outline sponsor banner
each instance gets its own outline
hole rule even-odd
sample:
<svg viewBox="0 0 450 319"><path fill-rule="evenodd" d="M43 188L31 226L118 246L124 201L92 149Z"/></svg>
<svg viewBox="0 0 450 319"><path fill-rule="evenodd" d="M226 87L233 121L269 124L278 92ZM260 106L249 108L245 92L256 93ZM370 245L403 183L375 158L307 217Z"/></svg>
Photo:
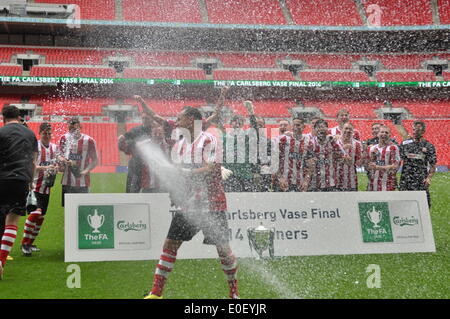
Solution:
<svg viewBox="0 0 450 319"><path fill-rule="evenodd" d="M234 253L239 257L255 257L256 253L249 247L249 231L261 225L273 231L273 248L275 256L291 256L314 255L434 252L435 246L425 191L415 192L357 192L313 193L227 193L228 209L226 215L229 226L227 235ZM170 206L169 194L66 194L65 225L65 261L139 260L158 259L174 213ZM184 243L177 255L180 259L201 258L216 258L217 254L215 247L203 244L203 235L201 231L191 241Z"/></svg>
<svg viewBox="0 0 450 319"><path fill-rule="evenodd" d="M334 81L273 81L251 80L205 80L183 79L153 79L131 78L101 78L94 77L90 78L84 77L44 77L22 76L0 76L0 85L31 84L41 85L70 84L107 85L115 84L136 83L141 83L147 85L151 85L163 83L177 86L182 85L198 85L223 86L254 87L352 87L356 88L363 87L377 87L381 88L388 87L418 87L429 88L450 87L450 81L409 82L374 82L376 81L364 82Z"/></svg>

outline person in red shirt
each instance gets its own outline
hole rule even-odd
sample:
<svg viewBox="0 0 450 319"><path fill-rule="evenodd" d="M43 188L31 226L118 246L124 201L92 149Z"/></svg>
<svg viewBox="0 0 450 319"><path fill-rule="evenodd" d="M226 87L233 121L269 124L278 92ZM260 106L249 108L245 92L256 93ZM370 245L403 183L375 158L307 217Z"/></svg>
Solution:
<svg viewBox="0 0 450 319"><path fill-rule="evenodd" d="M368 191L394 191L397 187L397 182L396 175L400 162L400 154L399 147L391 141L391 132L389 127L382 125L378 135L379 139L379 143L370 147L369 146L367 162L368 160L367 168L370 172L369 176Z"/></svg>
<svg viewBox="0 0 450 319"><path fill-rule="evenodd" d="M279 191L306 191L308 187L311 177L311 153L313 146L313 140L303 134L304 126L304 120L301 118L294 118L292 121L292 136L283 135L279 140L279 167L277 175L278 179L276 185Z"/></svg>
<svg viewBox="0 0 450 319"><path fill-rule="evenodd" d="M38 252L41 250L34 245L33 244L36 238L39 234L42 227L49 203L51 188L54 184L58 168L57 163L57 158L59 153L59 149L57 145L50 142L52 137L52 128L50 123L45 122L40 124L39 131L40 139L38 142L38 153L35 165L35 172L33 185L33 189L37 202L37 206L36 210L30 212L25 222L21 248L23 254L28 257L32 255L32 252Z"/></svg>
<svg viewBox="0 0 450 319"><path fill-rule="evenodd" d="M187 193L181 201L181 210L175 213L168 232L160 259L156 267L151 291L146 295L144 299L160 299L167 279L174 266L178 250L184 241L189 241L201 230L204 236L204 244L215 245L218 253L223 270L227 278L230 291L230 298L235 299L239 297L236 278L237 268L237 260L232 251L229 244L228 223L226 215L227 205L222 181L220 159L222 154L217 148L217 140L213 135L201 130L194 130L195 124L202 121L202 116L199 110L192 107L185 107L183 111L179 114L176 123L178 128L183 131L183 137L176 142L172 150L172 162L180 167L181 178L180 183L186 183Z"/></svg>
<svg viewBox="0 0 450 319"><path fill-rule="evenodd" d="M67 193L88 193L90 185L90 172L98 165L98 159L96 143L93 138L85 134L81 133L81 124L78 117L71 117L68 122L68 132L61 137L59 145L60 151L59 161L63 164L64 170L61 183L62 183L62 205L64 208L64 195Z"/></svg>
<svg viewBox="0 0 450 319"><path fill-rule="evenodd" d="M327 135L328 124L325 120L321 119L314 124L314 130L316 134L312 151L312 156L315 162L315 169L309 187L309 191L321 192L330 191L336 191L336 166L338 161L343 160L348 160L348 156L340 144L331 136Z"/></svg>
<svg viewBox="0 0 450 319"><path fill-rule="evenodd" d="M358 191L358 181L356 168L362 165L363 154L362 149L362 143L359 141L353 138L354 133L354 129L352 123L346 123L343 128L343 132L338 141L346 152L349 157L350 157L350 161L341 160L337 162L336 173L337 189L341 191Z"/></svg>

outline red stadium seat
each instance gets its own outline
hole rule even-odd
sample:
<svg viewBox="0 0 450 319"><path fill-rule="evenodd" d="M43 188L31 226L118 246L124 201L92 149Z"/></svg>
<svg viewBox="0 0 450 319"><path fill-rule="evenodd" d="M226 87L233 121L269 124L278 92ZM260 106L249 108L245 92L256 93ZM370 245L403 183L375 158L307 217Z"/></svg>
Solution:
<svg viewBox="0 0 450 319"><path fill-rule="evenodd" d="M132 68L128 68L124 70L124 78L137 78L160 79L190 79L203 80L207 78L203 70L198 70L170 69L146 69L138 68L134 69Z"/></svg>
<svg viewBox="0 0 450 319"><path fill-rule="evenodd" d="M0 75L7 76L21 76L23 71L22 66L18 65L0 65Z"/></svg>
<svg viewBox="0 0 450 319"><path fill-rule="evenodd" d="M116 78L116 73L115 69L106 67L104 68L93 68L95 67L90 68L84 67L85 68L77 67L63 67L41 66L36 66L31 69L30 75L33 76L61 77L93 77Z"/></svg>
<svg viewBox="0 0 450 319"><path fill-rule="evenodd" d="M296 104L292 101L281 101L277 100L269 101L265 100L263 101L253 101L254 109L256 115L261 117L270 118L281 118L292 117L288 110ZM226 104L236 114L242 115L246 117L249 115L242 101L234 101Z"/></svg>
<svg viewBox="0 0 450 319"><path fill-rule="evenodd" d="M443 71L443 74L442 75L445 81L450 81L450 72L448 71Z"/></svg>
<svg viewBox="0 0 450 319"><path fill-rule="evenodd" d="M337 2L334 0L286 0L286 4L295 24L300 25L312 25L335 26L354 26L363 25L362 20L357 10L356 3L352 0L341 0Z"/></svg>
<svg viewBox="0 0 450 319"><path fill-rule="evenodd" d="M340 72L324 71L301 71L299 74L300 78L305 81L349 81L353 82L362 81L371 81L367 74L361 71L344 71Z"/></svg>
<svg viewBox="0 0 450 319"><path fill-rule="evenodd" d="M450 23L450 0L438 0L439 11L440 19L440 23L444 25L449 25Z"/></svg>
<svg viewBox="0 0 450 319"><path fill-rule="evenodd" d="M431 2L428 0L416 0L412 1L396 0L368 0L362 2L367 13L369 6L377 5L381 13L381 19L380 24L383 26L393 26L424 25L432 25L433 23L431 6Z"/></svg>
<svg viewBox="0 0 450 319"><path fill-rule="evenodd" d="M244 53L215 53L207 54L208 57L212 58L216 58L220 60L224 68L241 67L246 68L250 67L261 68L276 68L276 60L284 57L284 55L278 54L254 53L250 53L246 52Z"/></svg>
<svg viewBox="0 0 450 319"><path fill-rule="evenodd" d="M399 106L404 107L411 113L414 118L450 118L450 105L448 102L430 101L411 102L407 101L403 101L401 102L393 102L393 107Z"/></svg>
<svg viewBox="0 0 450 319"><path fill-rule="evenodd" d="M407 82L428 81L436 81L435 74L431 71L410 71L406 72L394 71L380 71L376 73L376 77L377 81L388 82Z"/></svg>
<svg viewBox="0 0 450 319"><path fill-rule="evenodd" d="M325 101L306 101L302 103L306 106L314 106L319 108L327 118L336 118L338 111L342 109L347 109L350 115L350 119L372 119L376 118L375 110L380 107L380 103L369 102L347 101L331 101L333 102Z"/></svg>
<svg viewBox="0 0 450 319"><path fill-rule="evenodd" d="M286 20L284 17L279 1L275 0L267 0L263 1L253 0L206 0L206 5L208 13L209 22L217 24L240 24L263 25L282 25L286 24Z"/></svg>
<svg viewBox="0 0 450 319"><path fill-rule="evenodd" d="M122 7L124 20L131 21L175 22L194 23L198 23L202 22L199 4L197 0L166 0L162 1L158 0L122 0Z"/></svg>

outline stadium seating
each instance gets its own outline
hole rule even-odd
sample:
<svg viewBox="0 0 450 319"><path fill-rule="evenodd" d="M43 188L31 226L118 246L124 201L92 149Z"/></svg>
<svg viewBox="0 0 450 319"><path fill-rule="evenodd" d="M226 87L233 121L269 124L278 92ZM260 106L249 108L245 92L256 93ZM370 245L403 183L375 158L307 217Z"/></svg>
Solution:
<svg viewBox="0 0 450 319"><path fill-rule="evenodd" d="M80 8L81 19L96 20L115 20L115 0L52 0L35 0L35 2L40 3L66 4L74 4L79 6Z"/></svg>
<svg viewBox="0 0 450 319"><path fill-rule="evenodd" d="M383 82L404 82L427 81L436 81L435 74L431 71L409 71L405 72L389 71L380 71L376 73L376 80Z"/></svg>
<svg viewBox="0 0 450 319"><path fill-rule="evenodd" d="M344 71L340 72L322 71L301 71L299 74L300 78L305 81L371 81L367 74L361 71Z"/></svg>
<svg viewBox="0 0 450 319"><path fill-rule="evenodd" d="M66 67L44 66L36 66L31 68L30 76L37 76L60 77L97 77L114 78L116 77L116 73L115 69L106 67L102 68L98 67L94 68L80 67Z"/></svg>
<svg viewBox="0 0 450 319"><path fill-rule="evenodd" d="M306 63L306 66L311 69L352 69L352 62L355 62L360 59L358 55L340 54L315 54L290 54L289 57L294 60L300 60Z"/></svg>
<svg viewBox="0 0 450 319"><path fill-rule="evenodd" d="M0 65L0 75L7 76L21 76L21 75L23 71L22 66L16 65Z"/></svg>
<svg viewBox="0 0 450 319"><path fill-rule="evenodd" d="M82 132L86 133L95 139L97 144L98 154L100 161L100 165L119 165L120 161L119 157L119 153L117 143L117 123L82 123Z"/></svg>
<svg viewBox="0 0 450 319"><path fill-rule="evenodd" d="M341 101L305 101L302 103L306 106L313 106L319 108L323 113L326 118L336 118L338 111L342 109L348 109L351 119L375 119L376 117L375 110L380 107L380 103L370 102Z"/></svg>
<svg viewBox="0 0 450 319"><path fill-rule="evenodd" d="M88 98L78 99L74 98L72 99L68 99L54 98L50 99L39 97L33 97L30 99L30 103L35 103L42 106L42 115L74 115L87 116L102 115L102 106L110 104L114 104L114 99L86 99Z"/></svg>
<svg viewBox="0 0 450 319"><path fill-rule="evenodd" d="M263 1L253 0L205 0L208 13L209 22L216 24L246 24L269 25L282 25L286 24L286 20L284 17L279 1L275 0L267 0Z"/></svg>
<svg viewBox="0 0 450 319"><path fill-rule="evenodd" d="M450 23L450 0L438 0L439 11L440 17L440 23L449 25Z"/></svg>
<svg viewBox="0 0 450 319"><path fill-rule="evenodd" d="M415 102L405 101L400 102L394 102L393 105L394 107L398 106L405 107L411 114L415 118L450 118L450 106L448 102L425 101Z"/></svg>
<svg viewBox="0 0 450 319"><path fill-rule="evenodd" d="M206 55L210 58L216 58L220 60L224 68L231 68L235 67L246 68L250 67L261 68L272 68L276 67L276 60L284 57L280 54L253 53L246 52L244 53L209 53Z"/></svg>
<svg viewBox="0 0 450 319"><path fill-rule="evenodd" d="M405 26L412 25L429 25L433 24L431 5L430 0L416 0L412 1L396 0L368 0L362 2L367 13L369 6L374 5L379 6L381 20L380 22L382 26L397 26L401 25Z"/></svg>
<svg viewBox="0 0 450 319"><path fill-rule="evenodd" d="M196 57L200 57L201 53L172 52L149 51L121 51L120 53L125 56L128 56L134 59L136 65L141 66L156 66L161 67L165 66L184 67L188 67L192 66L192 62Z"/></svg>
<svg viewBox="0 0 450 319"><path fill-rule="evenodd" d="M295 79L291 72L287 71L253 71L248 69L244 71L228 70L222 70L218 69L213 72L214 80L255 80L278 81L291 81L295 80Z"/></svg>
<svg viewBox="0 0 450 319"><path fill-rule="evenodd" d="M145 99L146 103L158 114L165 117L176 117L179 112L186 106L201 107L207 105L205 100L190 99L174 100L176 99L165 100L149 99ZM140 110L140 105L135 100L131 99L125 99L123 104L130 105L136 105Z"/></svg>
<svg viewBox="0 0 450 319"><path fill-rule="evenodd" d="M100 65L103 63L103 59L106 54L104 51L92 50L75 50L53 49L42 49L38 50L32 50L36 53L45 55L46 57L45 64L79 64L96 65Z"/></svg>
<svg viewBox="0 0 450 319"><path fill-rule="evenodd" d="M131 68L126 68L123 73L125 78L139 78L162 79L188 79L203 80L207 78L203 70L197 69L190 70L180 69L153 69Z"/></svg>
<svg viewBox="0 0 450 319"><path fill-rule="evenodd" d="M355 2L352 0L341 0L337 2L333 0L286 0L286 4L295 24L300 25L312 25L335 26L355 26L362 25L362 20L357 10Z"/></svg>
<svg viewBox="0 0 450 319"><path fill-rule="evenodd" d="M444 80L446 81L450 81L450 72L448 71L443 71L443 74L442 75Z"/></svg>
<svg viewBox="0 0 450 319"><path fill-rule="evenodd" d="M70 4L79 5L82 19L106 20L115 20L121 10L124 21L199 23L206 22L217 24L284 25L288 23L278 0L268 0L264 1L252 0L205 0L206 10L203 17L199 0L121 0L121 8L116 8L116 0L34 0L39 3ZM335 0L285 0L286 7L295 25L340 26L359 26L363 25L362 13L369 19L375 5L380 11L380 25L385 26L433 25L431 1L427 0L406 1L402 0L367 0L361 1L364 11L360 14L354 0L342 0L337 4ZM450 24L450 0L437 0L438 11L441 24Z"/></svg>
<svg viewBox="0 0 450 319"><path fill-rule="evenodd" d="M173 22L196 23L202 22L199 4L198 0L163 0L165 1L157 0L122 0L122 7L124 20L133 21L165 22Z"/></svg>
<svg viewBox="0 0 450 319"><path fill-rule="evenodd" d="M254 109L256 115L261 117L268 118L281 118L292 117L288 110L295 105L294 101L284 101L272 100L274 101L267 100L262 101L253 101ZM225 105L232 110L234 114L238 114L247 117L248 113L242 101L231 101Z"/></svg>

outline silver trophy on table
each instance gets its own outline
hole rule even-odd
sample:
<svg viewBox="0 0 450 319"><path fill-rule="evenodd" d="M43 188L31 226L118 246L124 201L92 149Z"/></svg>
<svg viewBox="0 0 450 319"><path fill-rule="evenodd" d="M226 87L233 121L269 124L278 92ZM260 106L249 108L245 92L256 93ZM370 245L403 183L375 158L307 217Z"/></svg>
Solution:
<svg viewBox="0 0 450 319"><path fill-rule="evenodd" d="M257 259L259 260L263 258L264 251L268 250L269 255L272 260L274 257L274 242L275 228L267 228L261 224L257 227L250 227L247 229L247 233L249 241L250 249L256 251L258 255Z"/></svg>

